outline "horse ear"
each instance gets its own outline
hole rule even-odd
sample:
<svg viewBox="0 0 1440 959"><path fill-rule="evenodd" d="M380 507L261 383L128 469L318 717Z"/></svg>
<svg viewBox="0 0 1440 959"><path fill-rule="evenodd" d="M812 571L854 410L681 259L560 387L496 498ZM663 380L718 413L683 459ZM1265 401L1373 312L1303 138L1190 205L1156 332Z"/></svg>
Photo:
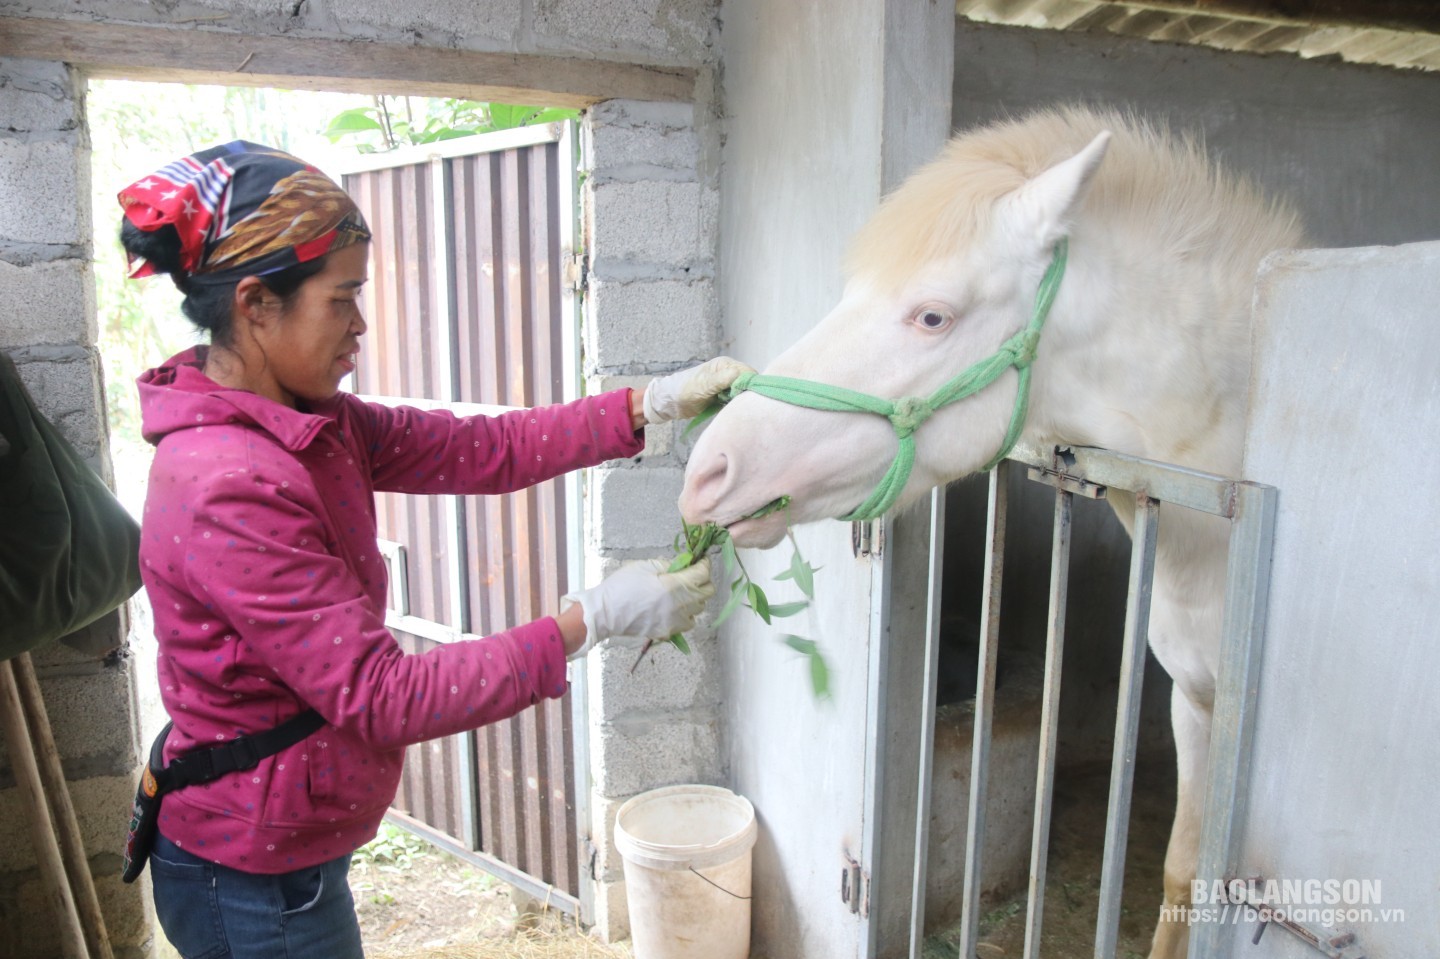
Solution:
<svg viewBox="0 0 1440 959"><path fill-rule="evenodd" d="M1041 249L1047 250L1068 233L1072 216L1107 150L1111 135L1109 131L1102 131L1088 145L1073 156L1056 164L1033 178L1003 199L1001 217L1007 232L1022 243L1038 242Z"/></svg>

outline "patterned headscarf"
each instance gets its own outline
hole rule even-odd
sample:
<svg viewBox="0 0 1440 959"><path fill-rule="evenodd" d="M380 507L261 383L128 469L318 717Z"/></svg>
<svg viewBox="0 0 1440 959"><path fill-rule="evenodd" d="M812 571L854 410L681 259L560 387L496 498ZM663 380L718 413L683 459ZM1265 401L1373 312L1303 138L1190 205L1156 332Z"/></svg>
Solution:
<svg viewBox="0 0 1440 959"><path fill-rule="evenodd" d="M122 190L117 197L129 221L142 231L153 231L167 224L175 226L181 241L181 265L189 278L217 283L272 273L370 238L370 232L354 201L328 177L302 160L273 148L239 140L182 158ZM156 274L153 264L132 255L130 277L135 278Z"/></svg>

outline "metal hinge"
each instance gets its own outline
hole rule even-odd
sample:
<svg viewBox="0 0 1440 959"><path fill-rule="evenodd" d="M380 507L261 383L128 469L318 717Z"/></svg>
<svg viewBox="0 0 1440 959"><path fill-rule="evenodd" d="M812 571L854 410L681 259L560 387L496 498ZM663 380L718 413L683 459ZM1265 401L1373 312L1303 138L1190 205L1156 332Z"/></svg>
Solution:
<svg viewBox="0 0 1440 959"><path fill-rule="evenodd" d="M591 879L598 882L600 878L598 874L598 860L599 850L592 838L586 837L583 841L583 850L589 874Z"/></svg>
<svg viewBox="0 0 1440 959"><path fill-rule="evenodd" d="M584 290L588 282L588 260L584 253L576 253L567 257L564 266L564 281L570 290L578 292Z"/></svg>
<svg viewBox="0 0 1440 959"><path fill-rule="evenodd" d="M862 521L852 522L852 553L857 558L872 556L878 557L883 554L885 532L882 518L871 521Z"/></svg>
<svg viewBox="0 0 1440 959"><path fill-rule="evenodd" d="M842 902L848 905L850 912L864 918L868 918L870 899L870 877L868 872L862 869L861 864L848 854L844 852L840 888Z"/></svg>

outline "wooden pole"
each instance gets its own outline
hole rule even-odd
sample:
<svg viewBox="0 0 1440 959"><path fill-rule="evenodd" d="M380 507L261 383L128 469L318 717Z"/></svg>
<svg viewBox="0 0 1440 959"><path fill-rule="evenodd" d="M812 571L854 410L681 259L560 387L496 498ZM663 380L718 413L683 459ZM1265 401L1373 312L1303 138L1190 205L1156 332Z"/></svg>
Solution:
<svg viewBox="0 0 1440 959"><path fill-rule="evenodd" d="M65 873L55 832L53 828L14 673L10 661L0 661L0 727L3 731L23 804L29 817L45 896L59 921L62 952L65 959L88 959L83 930Z"/></svg>
<svg viewBox="0 0 1440 959"><path fill-rule="evenodd" d="M61 856L78 909L92 959L113 959L113 953L80 832L77 818L30 655L24 652L11 661L36 754L44 791L48 799L59 835Z"/></svg>

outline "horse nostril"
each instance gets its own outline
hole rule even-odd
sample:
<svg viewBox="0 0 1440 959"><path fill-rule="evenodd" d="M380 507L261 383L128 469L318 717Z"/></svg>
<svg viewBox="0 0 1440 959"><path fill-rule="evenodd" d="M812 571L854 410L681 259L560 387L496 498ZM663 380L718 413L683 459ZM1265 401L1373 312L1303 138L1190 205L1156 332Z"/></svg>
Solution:
<svg viewBox="0 0 1440 959"><path fill-rule="evenodd" d="M718 453L710 460L702 464L688 483L691 502L704 510L709 510L717 504L728 486L729 470L729 460L726 454Z"/></svg>

